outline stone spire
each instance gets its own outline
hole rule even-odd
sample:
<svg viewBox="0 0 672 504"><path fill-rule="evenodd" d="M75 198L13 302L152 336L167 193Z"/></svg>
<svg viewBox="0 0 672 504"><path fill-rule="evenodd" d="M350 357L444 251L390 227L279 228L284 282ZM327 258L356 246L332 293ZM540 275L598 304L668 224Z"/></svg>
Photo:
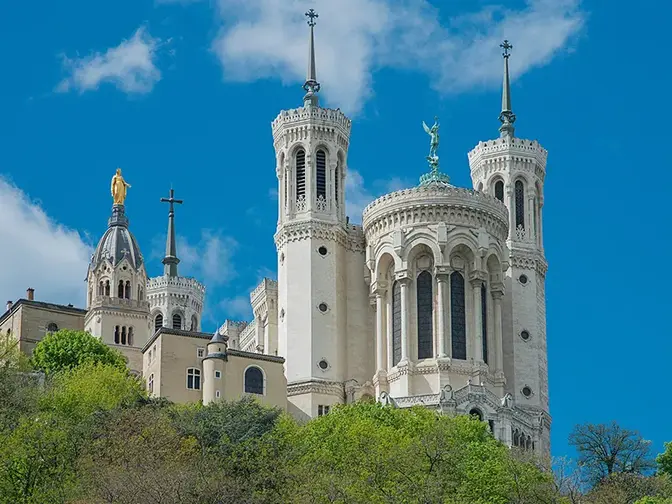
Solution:
<svg viewBox="0 0 672 504"><path fill-rule="evenodd" d="M169 212L168 229L166 245L166 255L162 262L164 265L164 275L171 277L177 277L178 273L177 266L180 261L176 254L176 245L174 221L174 203L183 204L183 200L178 200L174 198L174 190L170 188L170 198L161 198L161 202L169 202Z"/></svg>
<svg viewBox="0 0 672 504"><path fill-rule="evenodd" d="M507 39L499 46L503 48L504 67L504 71L502 97L502 110L499 116L499 119L502 124L499 129L501 137L513 137L515 129L514 125L516 118L515 114L511 110L510 80L509 71L509 59L510 55L509 50L513 48Z"/></svg>
<svg viewBox="0 0 672 504"><path fill-rule="evenodd" d="M304 97L304 106L318 106L318 98L317 94L321 88L320 84L317 80L316 75L315 50L314 45L314 27L316 23L315 21L319 16L312 8L304 15L308 17L308 24L310 28L309 57L309 61L307 74L307 78L303 86L306 93Z"/></svg>

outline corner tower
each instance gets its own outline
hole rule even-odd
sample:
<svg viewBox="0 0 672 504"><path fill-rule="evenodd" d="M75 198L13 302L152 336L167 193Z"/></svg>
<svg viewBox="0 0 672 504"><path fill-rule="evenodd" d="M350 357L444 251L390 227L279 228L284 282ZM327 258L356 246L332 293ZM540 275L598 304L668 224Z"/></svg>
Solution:
<svg viewBox="0 0 672 504"><path fill-rule="evenodd" d="M538 438L544 450L549 450L550 436L546 331L545 282L547 267L543 246L542 208L544 199L543 192L546 171L547 151L536 141L514 137L516 116L512 113L509 70L510 44L505 40L503 44L504 71L500 133L499 139L479 143L468 155L473 186L478 190L494 196L505 204L509 212L509 234L507 240L510 266L506 272L506 291L503 301L502 323L504 362L506 389L513 397L516 406L540 416Z"/></svg>
<svg viewBox="0 0 672 504"><path fill-rule="evenodd" d="M108 345L117 348L127 359L130 369L138 372L142 372L142 357L141 350L149 337L149 307L145 293L147 278L143 257L134 236L129 229L129 221L125 214L126 189L131 186L126 183L119 168L112 180L111 189L114 202L111 216L108 221L108 229L100 240L91 259L87 276L88 290L85 329Z"/></svg>
<svg viewBox="0 0 672 504"><path fill-rule="evenodd" d="M367 313L356 314L347 308L356 303L368 307L368 296L362 273L364 269L364 248L361 228L349 225L345 213L345 182L351 122L340 110L327 109L319 105L320 84L317 80L315 57L314 32L317 15L311 8L306 14L310 28L308 73L304 86L305 94L302 107L282 111L272 123L279 197L279 218L275 240L278 256L278 353L286 359L285 370L288 383L288 398L290 412L301 418L314 417L331 405L344 401L344 383L353 377L347 365L355 366L352 358L366 358L366 352L356 350L357 356L350 358L351 348L346 339L349 334L364 336ZM360 380L371 379L367 369Z"/></svg>
<svg viewBox="0 0 672 504"><path fill-rule="evenodd" d="M195 279L178 275L178 265L180 261L177 256L174 217L174 204L183 204L183 200L174 199L174 191L171 187L169 198L161 198L161 202L169 203L168 226L166 245L166 255L162 261L164 265L164 275L149 279L147 286L147 296L150 306L151 325L150 329L151 335L161 327L168 327L181 330L200 331L201 327L201 321L205 292L205 287Z"/></svg>

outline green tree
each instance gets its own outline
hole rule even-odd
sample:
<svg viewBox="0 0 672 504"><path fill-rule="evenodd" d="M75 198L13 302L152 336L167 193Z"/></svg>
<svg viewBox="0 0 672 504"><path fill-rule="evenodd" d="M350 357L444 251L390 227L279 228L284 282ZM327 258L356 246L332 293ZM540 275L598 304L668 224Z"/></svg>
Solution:
<svg viewBox="0 0 672 504"><path fill-rule="evenodd" d="M32 361L34 367L48 374L53 374L65 370L71 369L83 364L91 362L104 364L116 367L120 369L126 369L126 363L124 357L117 351L107 346L89 333L84 331L61 330L44 337L36 346L33 352Z"/></svg>
<svg viewBox="0 0 672 504"><path fill-rule="evenodd" d="M665 443L665 449L663 453L659 454L656 460L658 467L659 472L667 475L672 476L672 442L667 442L669 443Z"/></svg>
<svg viewBox="0 0 672 504"><path fill-rule="evenodd" d="M511 451L493 438L485 424L471 418L443 416L423 408L396 409L374 404L361 403L350 406L336 408L326 415L301 426L287 420L279 422L276 434L284 437L289 447L276 465L288 467L291 473L288 478L283 502L304 503L352 502L385 503L518 504L536 502L555 502L551 478L532 462L514 457Z"/></svg>
<svg viewBox="0 0 672 504"><path fill-rule="evenodd" d="M39 374L29 372L28 359L19 349L19 341L9 334L0 334L0 432L17 427L20 416L30 414L36 410L39 391L42 378Z"/></svg>
<svg viewBox="0 0 672 504"><path fill-rule="evenodd" d="M643 474L655 467L650 455L650 441L644 440L638 432L621 428L615 421L610 424L584 424L575 426L569 437L569 443L575 447L579 455L578 462L586 472L591 481L596 484L604 478L614 473L628 473Z"/></svg>
<svg viewBox="0 0 672 504"><path fill-rule="evenodd" d="M604 478L587 494L584 502L592 504L634 504L641 499L648 497L652 497L664 499L672 497L672 482L667 476L645 476L640 474L630 473L613 473L609 476Z"/></svg>

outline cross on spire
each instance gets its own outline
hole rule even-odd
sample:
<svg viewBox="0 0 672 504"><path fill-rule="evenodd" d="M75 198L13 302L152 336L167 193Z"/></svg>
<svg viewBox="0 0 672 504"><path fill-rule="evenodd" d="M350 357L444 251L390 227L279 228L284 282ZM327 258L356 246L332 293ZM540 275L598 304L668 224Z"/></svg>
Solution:
<svg viewBox="0 0 672 504"><path fill-rule="evenodd" d="M504 40L500 46L503 50L502 54L504 61L504 71L502 95L502 109L499 116L499 119L502 124L499 129L501 137L513 137L515 129L514 125L516 117L511 108L510 78L509 73L509 63L510 51L513 47L508 40Z"/></svg>
<svg viewBox="0 0 672 504"><path fill-rule="evenodd" d="M504 42L499 46L504 50L503 55L504 58L508 58L510 55L509 50L513 48L513 45L510 44L508 40L504 40Z"/></svg>
<svg viewBox="0 0 672 504"><path fill-rule="evenodd" d="M164 265L164 275L174 277L178 277L177 266L179 262L180 262L176 254L176 245L174 221L174 204L182 204L183 200L174 199L174 191L171 186L169 198L161 198L160 202L165 202L169 203L169 217L167 238L166 247L166 255L162 262Z"/></svg>
<svg viewBox="0 0 672 504"><path fill-rule="evenodd" d="M316 19L320 16L311 8L310 10L304 14L309 18L308 22L307 22L310 27L314 27L316 24L315 19Z"/></svg>
<svg viewBox="0 0 672 504"><path fill-rule="evenodd" d="M304 106L318 106L318 98L317 94L320 90L321 86L316 77L315 49L314 44L314 28L316 24L316 20L319 16L312 8L304 14L308 19L307 23L310 28L309 53L309 57L307 77L303 87L306 92L304 99Z"/></svg>

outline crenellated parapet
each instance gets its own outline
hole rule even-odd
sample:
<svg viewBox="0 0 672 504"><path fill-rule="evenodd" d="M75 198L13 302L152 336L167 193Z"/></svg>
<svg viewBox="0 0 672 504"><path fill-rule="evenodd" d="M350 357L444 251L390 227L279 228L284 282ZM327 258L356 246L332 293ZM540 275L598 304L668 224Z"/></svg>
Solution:
<svg viewBox="0 0 672 504"><path fill-rule="evenodd" d="M333 143L347 151L351 129L351 120L338 110L316 107L300 107L295 109L283 110L272 123L272 130L276 151L289 147L292 143L306 141L310 138L315 141L323 141Z"/></svg>

